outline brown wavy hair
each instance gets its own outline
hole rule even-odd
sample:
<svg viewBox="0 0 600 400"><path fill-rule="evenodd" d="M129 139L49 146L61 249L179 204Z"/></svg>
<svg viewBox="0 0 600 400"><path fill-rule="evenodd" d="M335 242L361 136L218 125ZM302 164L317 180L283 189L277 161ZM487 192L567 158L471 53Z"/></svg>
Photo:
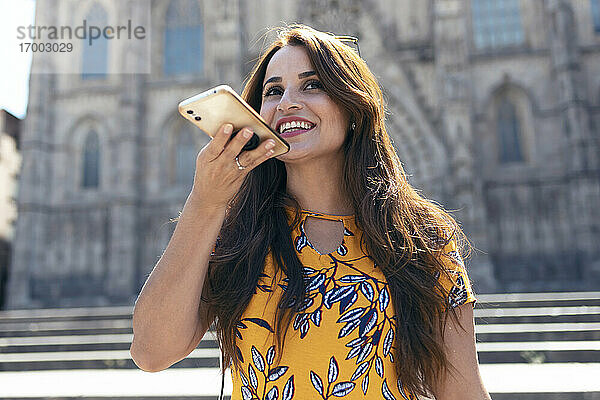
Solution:
<svg viewBox="0 0 600 400"><path fill-rule="evenodd" d="M439 274L447 274L439 257L440 249L451 240L455 240L461 253L468 248L468 242L454 219L438 205L422 197L410 185L385 128L385 102L377 81L362 58L351 48L330 34L318 31L303 24L280 28L277 38L260 57L247 81L242 97L259 113L262 102L262 87L268 63L277 51L287 45L304 47L328 95L350 115L347 134L343 147L345 158L342 186L354 207L357 225L362 229L366 252L383 271L388 283L397 320L397 329L393 347L396 372L405 389L426 396L451 368L444 350L443 332L449 314L459 323L455 310L448 306L448 294L439 282ZM291 236L292 229L300 222L299 203L286 190L286 169L282 161L272 157L248 173L237 195L230 201L214 252L211 258L202 296L208 306L205 320L213 323L224 360L223 369L233 365L239 369L241 365L241 356L235 346L236 327L256 290L269 251L275 264L290 280L279 302L275 318L275 339L280 357L290 322L303 303L306 291L302 265L296 253ZM285 209L290 204L294 211L290 227Z"/></svg>

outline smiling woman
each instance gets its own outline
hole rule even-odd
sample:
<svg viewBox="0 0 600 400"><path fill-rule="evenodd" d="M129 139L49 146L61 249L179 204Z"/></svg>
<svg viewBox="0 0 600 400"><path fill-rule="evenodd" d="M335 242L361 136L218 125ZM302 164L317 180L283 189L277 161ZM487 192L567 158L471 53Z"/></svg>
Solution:
<svg viewBox="0 0 600 400"><path fill-rule="evenodd" d="M419 394L446 399L490 399L479 375L473 329L473 305L476 301L461 255L468 242L452 217L436 205L420 196L409 184L383 123L385 106L380 87L364 60L351 48L332 35L304 26L281 28L277 39L258 60L242 96L290 145L290 152L270 158L265 146L239 154L246 140L240 134L230 140L231 126L224 126L198 156L194 185L169 245L144 287L134 310L133 360L148 370L162 370L190 354L213 323L223 357L223 368L232 367L233 399L381 398L388 399L416 399ZM237 170L235 157L248 168Z"/></svg>

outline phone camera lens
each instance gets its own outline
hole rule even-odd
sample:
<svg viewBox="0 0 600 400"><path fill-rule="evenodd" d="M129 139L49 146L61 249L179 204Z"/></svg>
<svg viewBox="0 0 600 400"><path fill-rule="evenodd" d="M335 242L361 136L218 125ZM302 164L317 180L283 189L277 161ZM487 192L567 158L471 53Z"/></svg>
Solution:
<svg viewBox="0 0 600 400"><path fill-rule="evenodd" d="M195 112L192 110L187 110L188 115L189 114L193 114Z"/></svg>
<svg viewBox="0 0 600 400"><path fill-rule="evenodd" d="M200 121L201 119L201 117L200 116L196 116L195 119L196 121Z"/></svg>

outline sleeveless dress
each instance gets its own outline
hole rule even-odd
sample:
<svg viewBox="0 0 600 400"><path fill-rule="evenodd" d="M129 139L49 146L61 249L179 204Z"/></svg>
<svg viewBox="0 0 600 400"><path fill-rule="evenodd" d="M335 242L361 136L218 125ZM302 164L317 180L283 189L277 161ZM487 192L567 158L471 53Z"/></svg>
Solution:
<svg viewBox="0 0 600 400"><path fill-rule="evenodd" d="M268 399L327 399L331 398L358 399L418 399L404 389L395 372L393 356L396 320L387 282L381 270L360 248L361 234L353 215L340 216L301 210L301 224L291 234L298 256L304 267L308 295L298 314L294 316L284 343L284 351L280 362L276 364L277 348L273 339L275 313L279 299L287 285L287 279L280 270L276 275L270 252L255 293L237 326L236 339L236 351L244 367L240 370L232 368L233 390L231 400ZM476 302L463 262L456 251L454 242L450 242L443 251L444 263L454 279L450 281L443 275L439 278L450 294L448 301L451 307ZM344 228L343 242L336 250L328 254L321 254L312 246L303 229L307 216L342 221ZM291 223L292 209L288 208L288 218Z"/></svg>

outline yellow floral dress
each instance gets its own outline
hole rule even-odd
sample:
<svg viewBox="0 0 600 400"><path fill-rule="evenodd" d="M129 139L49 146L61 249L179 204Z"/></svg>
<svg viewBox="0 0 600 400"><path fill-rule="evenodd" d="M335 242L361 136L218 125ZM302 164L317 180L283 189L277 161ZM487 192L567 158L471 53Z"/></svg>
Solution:
<svg viewBox="0 0 600 400"><path fill-rule="evenodd" d="M273 340L274 317L279 298L287 286L287 278L279 271L276 275L270 252L256 291L237 326L236 333L236 351L243 364L243 370L232 369L233 389L231 400L267 399L271 400L312 399L328 399L340 397L347 399L417 399L414 395L403 389L402 384L397 378L393 363L395 327L397 323L387 282L382 272L362 250L360 245L361 235L353 216L339 216L302 210L302 222L292 233L292 238L307 281L307 297L298 314L293 319L284 343L284 351L280 362L275 364L277 350ZM345 238L335 252L321 255L309 241L304 231L304 224L307 216L343 221ZM450 292L449 305L453 307L476 301L462 261L452 242L444 250L448 268L456 281L450 282L445 276L443 284ZM288 216L291 223L292 211L289 207Z"/></svg>

